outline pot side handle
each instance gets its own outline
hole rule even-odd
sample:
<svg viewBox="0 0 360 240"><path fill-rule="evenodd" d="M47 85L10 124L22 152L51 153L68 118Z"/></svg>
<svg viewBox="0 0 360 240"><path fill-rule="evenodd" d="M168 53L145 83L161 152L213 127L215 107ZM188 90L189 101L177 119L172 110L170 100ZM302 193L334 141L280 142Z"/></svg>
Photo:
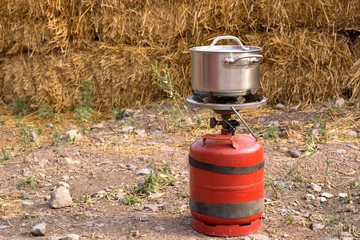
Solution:
<svg viewBox="0 0 360 240"><path fill-rule="evenodd" d="M249 50L249 48L245 47L237 37L233 36L221 36L216 38L215 38L211 44L210 44L209 48L213 48L218 41L221 40L226 39L235 40L238 44L243 50Z"/></svg>
<svg viewBox="0 0 360 240"><path fill-rule="evenodd" d="M245 56L240 56L235 58L235 59L231 57L226 58L223 60L223 64L227 65L234 64L243 59L250 58L255 58L252 61L252 63L257 63L262 61L263 60L263 56L261 55L249 55Z"/></svg>

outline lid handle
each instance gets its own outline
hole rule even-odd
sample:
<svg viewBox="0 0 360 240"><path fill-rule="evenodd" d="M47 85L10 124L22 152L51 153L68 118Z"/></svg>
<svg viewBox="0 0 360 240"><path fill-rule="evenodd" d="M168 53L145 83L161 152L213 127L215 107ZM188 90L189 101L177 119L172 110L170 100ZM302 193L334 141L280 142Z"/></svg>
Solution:
<svg viewBox="0 0 360 240"><path fill-rule="evenodd" d="M209 47L209 48L213 48L218 41L221 40L226 39L235 40L238 44L243 50L249 50L249 48L245 47L237 37L233 36L222 36L215 38Z"/></svg>

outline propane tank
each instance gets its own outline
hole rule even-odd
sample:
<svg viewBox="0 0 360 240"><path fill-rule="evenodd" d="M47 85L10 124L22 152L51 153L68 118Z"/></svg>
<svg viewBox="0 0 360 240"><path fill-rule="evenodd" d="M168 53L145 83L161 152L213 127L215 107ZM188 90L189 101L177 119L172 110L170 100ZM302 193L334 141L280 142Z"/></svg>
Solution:
<svg viewBox="0 0 360 240"><path fill-rule="evenodd" d="M220 134L207 134L202 138L193 143L190 147L189 161L190 167L190 209L193 216L193 228L202 233L215 236L235 236L253 233L260 229L261 225L261 217L263 213L264 205L264 166L263 147L261 143L251 136L238 134L231 134L226 129L222 129Z"/></svg>

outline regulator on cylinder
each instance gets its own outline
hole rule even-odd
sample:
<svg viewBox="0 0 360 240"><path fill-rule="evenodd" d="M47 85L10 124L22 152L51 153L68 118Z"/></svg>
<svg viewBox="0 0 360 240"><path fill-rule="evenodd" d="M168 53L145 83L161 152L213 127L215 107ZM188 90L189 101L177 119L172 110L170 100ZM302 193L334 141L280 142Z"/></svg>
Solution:
<svg viewBox="0 0 360 240"><path fill-rule="evenodd" d="M190 169L190 208L193 218L193 228L202 233L215 236L235 236L253 233L261 228L261 219L264 208L264 153L262 144L258 141L255 134L240 115L239 110L262 107L266 102L266 98L256 93L260 85L260 63L264 57L260 54L261 48L252 46L244 46L238 38L231 36L223 36L215 39L210 46L195 47L190 49L192 53L192 84L194 95L187 98L188 104L200 108L212 109L216 113L220 115L220 119L210 118L211 129L221 125L221 132L217 134L207 134L193 143L190 147L189 159ZM224 39L236 40L237 45L215 45L218 41ZM251 135L237 134L235 129L242 124L247 128ZM232 115L236 115L236 119L231 119Z"/></svg>

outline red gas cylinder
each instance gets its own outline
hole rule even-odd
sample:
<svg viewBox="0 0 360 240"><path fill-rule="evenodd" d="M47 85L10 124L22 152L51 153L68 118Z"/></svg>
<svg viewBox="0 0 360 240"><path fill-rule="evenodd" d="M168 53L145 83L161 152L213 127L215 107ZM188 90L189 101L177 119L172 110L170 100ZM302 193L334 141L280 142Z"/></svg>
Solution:
<svg viewBox="0 0 360 240"><path fill-rule="evenodd" d="M261 217L263 213L264 205L264 168L263 147L261 143L250 136L237 134L233 135L227 135L227 132L222 130L222 134L214 135L208 134L191 145L189 157L190 169L190 207L193 217L193 228L202 233L215 236L235 236L253 233L260 229L261 225Z"/></svg>

